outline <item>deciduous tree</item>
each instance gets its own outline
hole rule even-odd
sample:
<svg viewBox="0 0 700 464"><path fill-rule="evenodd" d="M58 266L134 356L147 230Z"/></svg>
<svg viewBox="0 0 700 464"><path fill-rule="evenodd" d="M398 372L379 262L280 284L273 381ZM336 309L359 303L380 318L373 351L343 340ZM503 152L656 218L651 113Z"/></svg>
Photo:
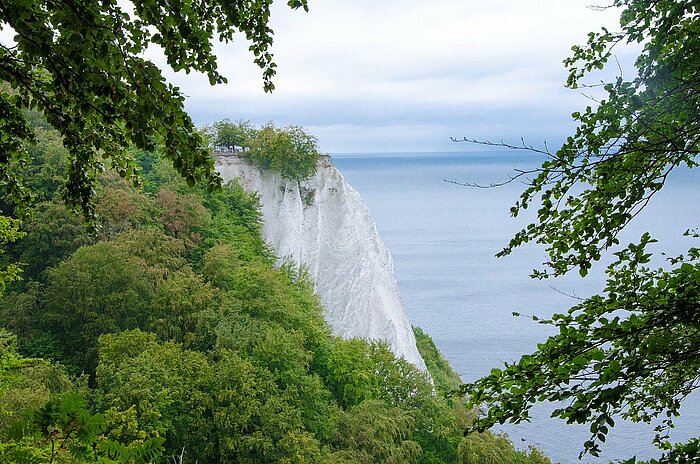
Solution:
<svg viewBox="0 0 700 464"><path fill-rule="evenodd" d="M251 140L257 131L250 121L244 121L232 122L228 119L224 119L209 126L204 129L205 134L209 139L209 144L215 147L221 147L230 148L234 150L241 150L248 147Z"/></svg>
<svg viewBox="0 0 700 464"><path fill-rule="evenodd" d="M250 143L250 150L245 155L258 166L260 170L271 170L280 174L283 178L293 180L306 180L316 172L316 164L320 156L317 139L298 126L290 126L280 129L269 123L260 129Z"/></svg>
<svg viewBox="0 0 700 464"><path fill-rule="evenodd" d="M621 9L620 32L605 30L590 34L586 45L573 47L573 55L564 62L569 69L568 87L577 88L590 72L604 67L613 55L613 48L620 43L641 43L642 51L636 61L637 76L630 81L620 77L602 87L606 97L597 104L572 115L578 124L575 134L534 173L532 181L512 210L513 216L538 203L537 220L515 235L500 255L505 255L526 242L545 244L549 257L548 268L534 273L536 277L556 276L577 268L583 277L605 251L619 244L618 234L664 185L672 169L696 167L700 140L700 3L696 1L655 0L614 0L613 5ZM555 401L562 405L552 414L570 423L588 423L592 437L584 443L584 451L597 455L617 417L645 423L661 417L655 444L665 451L660 462L695 462L700 454L700 438L696 437L683 444L672 446L666 437L683 400L700 386L700 251L693 246L682 256L669 258L664 269L652 269L650 246L655 240L645 233L639 241L615 252L616 260L607 268L608 280L603 294L585 300L564 313L539 322L557 327L559 333L538 346L537 351L461 389L474 405L486 403L491 409L477 424L479 429L507 421L517 423L528 419L531 406L540 401Z"/></svg>

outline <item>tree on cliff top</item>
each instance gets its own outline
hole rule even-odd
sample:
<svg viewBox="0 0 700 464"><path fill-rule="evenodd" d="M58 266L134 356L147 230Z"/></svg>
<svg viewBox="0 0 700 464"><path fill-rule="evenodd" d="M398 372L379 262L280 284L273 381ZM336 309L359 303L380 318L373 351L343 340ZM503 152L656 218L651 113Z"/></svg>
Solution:
<svg viewBox="0 0 700 464"><path fill-rule="evenodd" d="M306 132L303 127L291 125L280 129L270 122L255 132L249 141L249 149L244 155L250 160L262 171L270 170L279 173L282 178L292 180L305 180L316 174L316 165L321 156L316 137Z"/></svg>
<svg viewBox="0 0 700 464"><path fill-rule="evenodd" d="M206 138L208 138L209 146L216 148L232 149L234 151L242 151L249 147L251 139L255 136L257 130L250 121L240 120L236 122L232 122L227 118L214 123L204 128L203 132Z"/></svg>
<svg viewBox="0 0 700 464"><path fill-rule="evenodd" d="M621 77L603 86L606 98L572 117L579 123L574 135L534 173L533 179L511 212L514 216L535 203L539 205L536 221L517 233L500 255L510 254L516 247L531 241L545 245L549 258L548 269L535 271L534 277L544 278L577 269L583 277L606 250L619 244L618 234L662 187L671 171L679 167L695 168L700 147L700 2L671 0L615 0L612 5L622 9L619 32L590 33L587 45L573 47L573 56L564 62L569 69L568 86L576 89L583 77L607 64L617 43L641 43L642 51L636 61L637 77L628 81ZM554 326L560 332L538 346L538 351L461 388L474 406L485 403L491 408L478 423L479 430L497 423L527 421L532 404L546 400L563 404L552 415L570 423L588 423L592 437L584 443L584 451L597 456L609 430L619 417L638 422L650 422L659 417L655 444L664 451L660 462L696 462L700 457L700 436L672 446L667 436L684 398L700 387L700 250L692 246L685 255L668 258L665 269L650 269L651 254L646 248L655 241L646 233L638 241L615 253L616 261L607 268L608 279L604 294L588 298L565 313L538 322ZM690 230L685 234L698 239L698 233Z"/></svg>
<svg viewBox="0 0 700 464"><path fill-rule="evenodd" d="M23 109L29 108L41 111L51 125L60 132L70 155L64 199L69 206L80 208L88 218L94 215L92 199L96 178L104 167L99 158L109 158L111 166L123 176L130 177L137 171L136 164L126 149L130 146L152 151L158 145L188 183L203 182L213 188L220 184L211 159L184 107L184 97L177 88L166 82L159 68L142 56L151 44L161 47L172 69L205 73L212 85L227 82L219 72L213 49L214 40L229 42L240 32L249 42L254 61L262 70L265 91L272 91L276 66L269 48L272 43L272 31L268 25L272 0L252 2L237 0L134 0L127 4L113 0L90 2L42 0L0 0L0 28L10 28L15 32L14 43L0 43L0 79L10 84L13 90L0 90L0 185L15 202L27 201L28 195L13 168L27 157L22 148L23 141L32 137ZM307 0L288 0L289 7L307 9Z"/></svg>

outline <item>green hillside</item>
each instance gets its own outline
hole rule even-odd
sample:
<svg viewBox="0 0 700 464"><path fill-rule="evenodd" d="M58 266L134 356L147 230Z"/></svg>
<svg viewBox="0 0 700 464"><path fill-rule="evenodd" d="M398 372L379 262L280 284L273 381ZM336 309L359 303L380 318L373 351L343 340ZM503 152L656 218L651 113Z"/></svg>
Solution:
<svg viewBox="0 0 700 464"><path fill-rule="evenodd" d="M109 171L99 180L96 232L88 232L80 219L66 212L61 197L65 152L56 133L37 124L37 142L30 147L32 163L19 169L36 195L31 216L22 222L23 237L7 245L3 258L24 268L22 281L8 284L0 306L0 460L4 462L155 462L218 463L360 463L549 462L537 452L516 452L509 440L489 434L462 436L473 415L458 402L436 395L456 387L454 376L427 336L418 339L432 350L435 386L415 367L393 355L385 344L332 337L308 275L292 263L275 268L276 258L260 237L261 219L257 198L234 183L214 192L188 187L176 172L153 153L132 151L141 168L142 187L135 187ZM13 204L6 202L4 209L11 214Z"/></svg>

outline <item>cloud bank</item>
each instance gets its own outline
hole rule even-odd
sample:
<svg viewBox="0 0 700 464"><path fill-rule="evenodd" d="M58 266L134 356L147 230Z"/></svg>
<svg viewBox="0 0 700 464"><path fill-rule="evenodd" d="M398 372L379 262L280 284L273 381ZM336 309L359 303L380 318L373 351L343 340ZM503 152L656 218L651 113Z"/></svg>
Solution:
<svg viewBox="0 0 700 464"><path fill-rule="evenodd" d="M591 103L579 92L563 88L566 73L561 61L570 54L571 45L585 42L588 33L606 26L615 29L619 12L613 9L598 11L589 7L589 0L492 0L488 2L469 0L354 0L349 2L309 0L310 12L292 11L280 0L273 6L272 22L275 40L272 51L278 65L274 94L264 94L260 70L255 67L245 39L215 47L221 72L229 78L229 84L211 87L204 76L166 71L166 77L187 95L187 108L197 124L204 125L224 118L303 125L319 137L322 150L330 152L416 151L464 150L466 146L450 143L450 136L495 140L518 140L522 137L537 145L546 140L556 146L572 130L571 113ZM148 54L162 69L168 66L156 49ZM621 49L621 63L630 64L633 50ZM9 31L1 31L3 40Z"/></svg>

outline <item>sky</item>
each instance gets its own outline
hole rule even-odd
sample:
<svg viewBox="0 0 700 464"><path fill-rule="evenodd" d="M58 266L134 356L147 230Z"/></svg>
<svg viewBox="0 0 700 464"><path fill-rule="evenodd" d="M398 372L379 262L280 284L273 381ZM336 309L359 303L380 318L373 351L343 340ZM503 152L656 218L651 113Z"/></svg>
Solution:
<svg viewBox="0 0 700 464"><path fill-rule="evenodd" d="M591 7L591 2L612 0L390 0L308 0L310 12L289 9L284 0L276 0L270 20L275 35L272 51L278 66L274 93L263 93L262 73L254 64L245 39L215 46L220 70L230 83L211 87L206 76L172 72L158 49L146 55L162 68L168 80L181 88L186 97L186 108L197 125L205 125L226 118L262 124L271 121L280 126L301 125L318 138L321 150L328 153L465 151L484 149L479 146L451 142L450 137L519 143L521 139L534 146L556 148L574 128L570 114L592 103L582 91L565 89L566 72L561 61L571 54L571 45L585 43L588 33L606 26L617 30L619 12L612 8L601 11ZM635 48L620 48L617 53L624 68L633 63ZM9 41L12 33L8 28L0 32L0 40Z"/></svg>
<svg viewBox="0 0 700 464"><path fill-rule="evenodd" d="M169 79L180 86L187 98L187 109L199 126L225 118L249 120L257 124L272 121L278 125L297 124L305 127L318 138L321 150L332 153L359 152L441 151L475 150L481 147L451 142L450 137L519 143L522 137L528 144L557 146L573 130L570 114L592 103L582 91L565 89L566 72L562 63L574 44L584 44L588 33L606 26L616 29L619 12L613 9L602 11L591 8L591 0L434 0L430 2L415 0L309 0L309 12L290 10L282 0L273 7L271 24L276 37L272 48L278 68L273 94L263 93L261 73L254 65L245 41L215 47L222 73L230 79L228 84L211 87L203 76L167 73ZM632 50L621 50L620 62L633 62Z"/></svg>

